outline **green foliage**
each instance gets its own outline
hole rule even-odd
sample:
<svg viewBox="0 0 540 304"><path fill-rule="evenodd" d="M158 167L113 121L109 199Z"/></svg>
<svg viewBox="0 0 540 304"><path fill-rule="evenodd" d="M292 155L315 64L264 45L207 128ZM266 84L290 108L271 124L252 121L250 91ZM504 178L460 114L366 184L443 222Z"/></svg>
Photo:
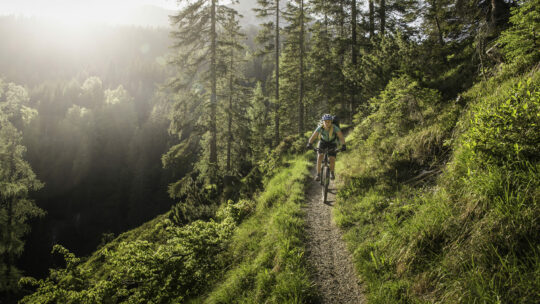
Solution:
<svg viewBox="0 0 540 304"><path fill-rule="evenodd" d="M450 137L457 112L454 105L442 105L440 94L435 90L423 87L408 76L404 75L391 80L384 91L370 100L371 108L355 116L355 120L358 124L349 137L348 141L354 146L361 147L362 155L359 159L366 165L366 171L375 170L368 175L360 178L376 178L385 180L386 185L393 185L398 181L410 179L412 174L419 174L421 170L433 169L443 160L441 152L445 151L444 142Z"/></svg>
<svg viewBox="0 0 540 304"><path fill-rule="evenodd" d="M309 174L307 168L309 163L305 155L287 161L288 167L282 169L266 183L265 189L256 200L257 207L255 213L240 225L232 241L228 254L232 261L231 268L225 274L224 278L209 294L199 298L206 303L306 303L314 300L314 291L308 277L304 252L303 213L301 209L301 204L304 198L305 180ZM234 205L228 205L223 212L237 214L238 207L251 209L251 203L247 202Z"/></svg>
<svg viewBox="0 0 540 304"><path fill-rule="evenodd" d="M78 258L62 246L55 246L54 251L64 256L66 268L52 270L46 279L23 278L20 282L23 286L35 288L35 292L22 299L20 303L179 303L204 294L224 275L226 280L208 298L209 303L226 295L225 302L240 301L238 290L246 296L245 300L266 299L276 302L291 302L302 303L314 297L308 277L303 252L303 227L301 206L304 196L304 182L308 174L306 156L286 162L288 166L266 183L266 189L256 201L242 200L236 202L230 201L222 206L217 213L218 221L196 221L179 226L170 221L167 216L160 217L131 232L120 235L117 239L99 249L87 260ZM245 277L249 271L254 280Z"/></svg>
<svg viewBox="0 0 540 304"><path fill-rule="evenodd" d="M540 297L538 293L540 282L537 277L540 258L538 243L540 227L538 221L540 210L538 206L539 173L538 128L540 109L538 105L538 71L533 71L531 77L512 78L501 84L497 78L478 84L462 95L463 101L469 104L468 110L460 115L460 104L431 108L437 99L431 94L413 93L425 100L419 108L425 119L412 122L409 109L394 101L402 100L407 87L403 83L396 89L397 81L391 81L379 102L380 106L365 118L357 116L359 124L349 138L355 148L352 152L342 155L338 164L343 185L340 191L335 222L346 230L345 238L353 250L355 263L366 285L368 301L375 303L471 303L475 302L498 303L514 302L535 303ZM415 176L410 172L398 183L403 163L394 161L405 157L438 165ZM418 183L434 174L430 183ZM390 176L389 172L395 172L394 179ZM449 147L452 154L448 162ZM433 150L430 145L440 147Z"/></svg>
<svg viewBox="0 0 540 304"><path fill-rule="evenodd" d="M465 132L463 140L466 147L472 151L474 159L481 159L485 162L499 164L511 162L534 162L538 161L540 154L540 111L540 92L538 76L534 79L529 78L516 84L509 92L483 103L478 104L474 109L475 115L469 123L470 129Z"/></svg>
<svg viewBox="0 0 540 304"><path fill-rule="evenodd" d="M56 251L60 251L65 257L66 269L52 270L49 277L43 280L28 278L21 279L21 284L30 284L37 288L36 292L24 298L20 303L159 303L182 302L189 297L198 294L210 284L225 265L223 256L235 227L233 219L226 217L221 222L207 221L209 222L197 221L182 227L173 226L163 222L158 229L161 235L157 242L143 239L125 240L118 239L113 246L108 245L96 252L89 262L83 263L61 246L54 247Z"/></svg>
<svg viewBox="0 0 540 304"><path fill-rule="evenodd" d="M16 268L16 259L21 256L24 248L24 242L23 238L29 231L29 220L38 217L44 216L45 212L37 206L30 198L31 192L41 189L43 185L37 178L30 165L24 158L26 148L22 143L23 138L21 131L16 126L24 126L33 117L37 114L35 110L26 106L29 100L26 89L12 83L6 83L0 78L0 255L2 259L0 263L0 293L12 293L18 290L16 283L21 275L20 271Z"/></svg>
<svg viewBox="0 0 540 304"><path fill-rule="evenodd" d="M525 71L540 60L540 56L538 50L540 46L540 1L536 0L526 0L522 1L518 1L519 5L512 9L510 20L511 25L507 30L503 31L498 39L498 43L502 44L502 48L505 58L509 65L505 69L515 72L521 72Z"/></svg>

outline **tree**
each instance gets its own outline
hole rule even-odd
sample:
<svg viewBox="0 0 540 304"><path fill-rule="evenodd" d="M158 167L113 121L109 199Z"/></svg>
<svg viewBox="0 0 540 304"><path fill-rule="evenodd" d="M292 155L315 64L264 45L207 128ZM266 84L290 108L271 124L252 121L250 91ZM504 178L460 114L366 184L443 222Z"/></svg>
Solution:
<svg viewBox="0 0 540 304"><path fill-rule="evenodd" d="M508 62L516 65L518 69L526 69L532 64L536 63L540 60L540 56L538 50L540 46L540 13L539 9L540 5L540 0L529 0L521 2L521 6L512 10L512 15L510 19L512 26L502 33L498 41L502 46L507 63Z"/></svg>
<svg viewBox="0 0 540 304"><path fill-rule="evenodd" d="M267 54L273 51L275 63L274 72L274 79L275 83L274 92L274 113L274 136L275 140L274 143L275 147L280 141L280 91L280 69L279 65L280 59L280 33L281 29L280 24L280 15L281 11L280 6L280 0L257 0L260 7L255 9L254 10L259 18L266 19L270 17L274 17L276 21L269 21L262 24L262 28L257 37L258 43L263 45L263 54Z"/></svg>
<svg viewBox="0 0 540 304"><path fill-rule="evenodd" d="M247 92L246 81L242 75L245 73L241 68L244 62L245 49L241 41L245 39L245 35L241 31L238 19L238 12L228 9L226 20L224 22L224 30L222 38L219 42L219 64L220 86L221 96L228 102L222 104L225 121L222 125L226 125L226 129L222 129L224 134L220 136L225 142L226 155L225 164L225 174L231 175L239 171L241 155L246 155L249 149L249 143L245 141L248 137L247 114L246 110L247 106L248 98L246 98ZM237 165L233 166L232 162Z"/></svg>
<svg viewBox="0 0 540 304"><path fill-rule="evenodd" d="M269 103L268 98L263 92L261 83L257 82L252 94L252 98L250 106L248 109L248 114L252 147L252 161L253 163L263 158L265 154L266 150L265 148L271 145L272 141L270 134L269 136L268 120L270 115L267 104Z"/></svg>
<svg viewBox="0 0 540 304"><path fill-rule="evenodd" d="M218 19L223 12L220 8L218 0L200 0L194 1L182 0L178 2L185 2L185 7L176 14L170 17L172 25L176 28L172 33L174 40L173 48L177 51L175 59L171 62L178 68L178 75L169 83L175 94L182 95L178 103L190 102L185 99L194 92L205 100L209 97L208 114L205 127L209 134L207 144L209 153L208 162L208 175L213 182L217 176L218 166L216 121L217 113L217 83L218 79L217 70L217 63ZM183 130L175 127L179 121L191 115L198 117L206 114L206 109L202 109L202 113L187 112L174 114L171 128L172 132L180 135ZM175 107L183 107L179 105Z"/></svg>
<svg viewBox="0 0 540 304"><path fill-rule="evenodd" d="M23 159L26 149L22 144L22 134L17 128L29 122L38 112L24 105L30 100L25 89L12 83L6 84L0 79L0 229L0 253L2 257L0 264L0 293L9 293L16 290L20 273L15 266L16 258L20 256L24 249L23 236L29 231L28 220L35 217L43 216L45 213L28 197L30 192L40 189L43 185L37 178L28 162Z"/></svg>
<svg viewBox="0 0 540 304"><path fill-rule="evenodd" d="M305 91L305 79L306 41L306 32L305 27L309 20L306 14L306 9L304 5L304 0L296 0L288 3L285 18L289 24L285 28L285 33L287 38L285 44L285 50L283 56L283 62L287 65L284 69L284 77L283 82L288 86L286 95L282 98L286 100L297 100L296 107L296 115L288 114L290 121L296 125L298 134L302 135L304 131ZM286 110L292 113L292 103Z"/></svg>

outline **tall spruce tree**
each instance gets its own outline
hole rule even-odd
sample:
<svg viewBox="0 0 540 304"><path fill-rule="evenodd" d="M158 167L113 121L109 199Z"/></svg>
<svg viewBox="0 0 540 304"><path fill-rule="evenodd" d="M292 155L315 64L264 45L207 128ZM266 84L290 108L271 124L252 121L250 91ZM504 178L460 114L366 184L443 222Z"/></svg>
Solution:
<svg viewBox="0 0 540 304"><path fill-rule="evenodd" d="M310 86L307 91L307 100L314 102L306 110L307 117L316 117L323 113L339 113L339 106L342 101L339 97L342 94L343 82L338 80L344 77L341 68L337 55L338 38L336 35L335 17L336 3L330 0L315 0L311 2L311 10L316 18L310 29L310 48L307 54L306 65L308 69L306 79Z"/></svg>
<svg viewBox="0 0 540 304"><path fill-rule="evenodd" d="M29 197L29 193L39 189L43 186L34 173L28 162L23 159L26 149L22 144L22 135L19 129L33 117L38 112L25 106L29 99L25 89L12 83L7 84L0 80L0 257L0 294L5 293L9 299L11 293L17 289L17 283L22 273L15 267L16 258L21 255L24 249L23 237L29 230L28 220L35 217L44 216L44 211L37 207Z"/></svg>
<svg viewBox="0 0 540 304"><path fill-rule="evenodd" d="M242 42L246 36L241 31L239 23L239 15L235 10L227 9L227 16L223 23L224 25L222 38L219 42L219 65L220 85L218 89L223 97L224 102L222 105L226 128L221 128L224 132L223 136L218 136L225 141L224 145L226 150L225 161L225 171L228 176L239 172L242 156L247 154L250 146L247 134L247 115L246 111L248 100L248 89L246 85L247 82L243 76L245 72L242 68L245 63L245 48Z"/></svg>
<svg viewBox="0 0 540 304"><path fill-rule="evenodd" d="M309 21L304 4L304 0L295 0L287 3L287 9L284 15L288 23L285 29L286 38L283 63L287 65L284 69L284 83L287 83L288 88L288 92L284 99L289 101L296 100L296 115L291 115L294 112L292 104L288 104L287 111L290 122L297 127L297 133L301 135L304 131L305 91L305 78L306 42L306 25Z"/></svg>
<svg viewBox="0 0 540 304"><path fill-rule="evenodd" d="M257 37L257 40L259 44L263 45L262 53L265 54L273 53L274 57L274 134L274 145L277 145L280 141L280 110L281 106L280 101L280 43L281 45L280 36L281 28L280 21L281 11L280 0L257 0L259 7L254 9L258 18L267 21L261 24L262 29ZM275 20L271 20L272 16Z"/></svg>
<svg viewBox="0 0 540 304"><path fill-rule="evenodd" d="M270 103L267 96L263 91L263 85L258 81L252 93L251 103L248 109L248 114L250 134L250 140L252 148L251 155L251 162L254 163L259 160L264 158L265 152L272 142L270 129L268 126L268 121L270 116L268 104Z"/></svg>
<svg viewBox="0 0 540 304"><path fill-rule="evenodd" d="M203 142L203 148L209 152L204 173L210 178L210 183L215 183L218 175L217 129L216 125L218 104L217 93L218 74L217 70L218 58L218 19L224 20L224 15L228 11L218 4L219 0L199 0L195 1L179 0L186 5L176 14L170 17L172 25L176 28L171 32L174 42L173 47L176 51L175 57L172 62L178 69L178 75L170 81L170 87L179 95L174 107L175 111L172 116L171 132L178 134L184 141L188 136L182 132L202 126L198 120L202 118L205 122L204 128L208 135ZM204 107L199 106L198 101L204 102ZM191 122L191 126L186 125Z"/></svg>

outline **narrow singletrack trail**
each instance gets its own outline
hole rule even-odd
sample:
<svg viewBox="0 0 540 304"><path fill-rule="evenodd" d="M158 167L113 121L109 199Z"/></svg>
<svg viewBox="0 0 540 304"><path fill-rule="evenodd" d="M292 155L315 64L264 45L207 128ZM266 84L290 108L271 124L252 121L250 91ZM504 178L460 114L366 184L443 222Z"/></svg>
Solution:
<svg viewBox="0 0 540 304"><path fill-rule="evenodd" d="M333 182L331 182L326 204L322 203L321 188L319 183L311 179L306 196L306 205L305 210L306 214L307 236L308 240L306 254L312 271L311 276L315 283L320 295L321 304L328 304L332 303L341 304L352 303L357 304L366 302L357 276L352 261L351 253L349 253L343 240L341 232L332 220L332 209L335 204L335 199L336 189ZM312 177L315 171L312 169Z"/></svg>

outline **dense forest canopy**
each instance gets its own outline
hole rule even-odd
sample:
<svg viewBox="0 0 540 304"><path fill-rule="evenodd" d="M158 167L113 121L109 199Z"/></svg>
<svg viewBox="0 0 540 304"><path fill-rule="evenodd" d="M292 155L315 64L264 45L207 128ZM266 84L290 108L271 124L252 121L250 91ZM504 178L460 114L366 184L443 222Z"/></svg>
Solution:
<svg viewBox="0 0 540 304"><path fill-rule="evenodd" d="M531 219L537 212L538 133L538 77L540 17L538 0L335 0L259 0L255 1L183 0L169 17L170 29L121 26L99 26L76 31L26 18L0 16L0 186L1 209L0 294L10 301L26 303L87 302L93 303L184 302L190 299L200 302L221 303L239 300L264 302L313 301L316 297L304 268L300 212L307 169L306 155L290 158L302 153L307 134L316 127L322 113L333 113L351 133L348 139L354 149L345 157L336 220L347 233L360 272L368 278L368 299L374 303L457 300L460 290L478 290L464 293L466 300L520 297L533 304L539 279L523 280L514 288L504 283L515 272L486 267L496 256L481 250L484 243L477 243L479 266L467 264L468 259L446 261L444 254L465 246L460 242L485 229L465 222L463 235L456 232L463 218L473 221L490 216L497 222ZM510 243L485 241L501 259L510 261L528 278L538 267L537 222L533 221ZM497 213L475 207L514 198L521 202L514 217L496 206ZM504 170L515 177L502 198L494 181ZM454 223L442 222L436 229L421 220L423 214L456 219ZM483 86L504 83L504 92L491 94ZM459 267L466 269L468 283L459 284ZM437 264L440 260L451 267L446 276ZM393 243L372 236L381 234L397 238ZM418 239L407 239L406 232L418 233ZM464 179L477 186L470 193ZM406 253L397 259L390 249ZM384 296L372 284L384 285ZM508 225L496 231L510 234ZM495 277L490 286L482 278ZM242 20L257 20L258 26ZM508 97L502 107L496 103Z"/></svg>

